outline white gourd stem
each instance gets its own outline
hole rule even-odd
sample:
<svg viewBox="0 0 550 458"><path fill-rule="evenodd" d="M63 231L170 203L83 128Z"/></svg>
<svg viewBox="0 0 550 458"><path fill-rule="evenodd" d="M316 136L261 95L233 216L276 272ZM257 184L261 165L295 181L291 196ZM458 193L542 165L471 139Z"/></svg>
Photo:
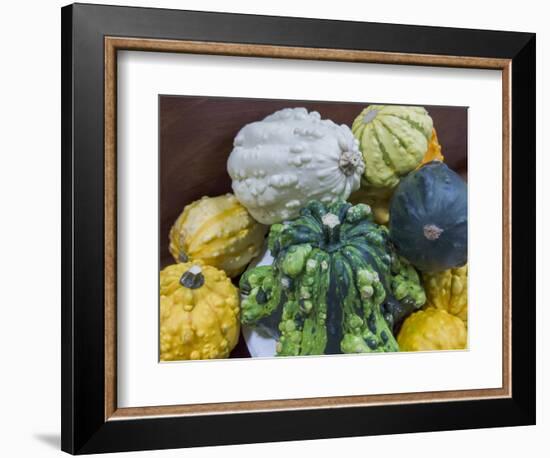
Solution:
<svg viewBox="0 0 550 458"><path fill-rule="evenodd" d="M374 110L370 111L364 115L363 122L366 124L370 123L371 121L375 119L378 114L378 110Z"/></svg>
<svg viewBox="0 0 550 458"><path fill-rule="evenodd" d="M322 222L326 229L326 237L329 244L333 243L338 242L340 234L339 227L341 222L336 214L330 213L326 213L321 217Z"/></svg>

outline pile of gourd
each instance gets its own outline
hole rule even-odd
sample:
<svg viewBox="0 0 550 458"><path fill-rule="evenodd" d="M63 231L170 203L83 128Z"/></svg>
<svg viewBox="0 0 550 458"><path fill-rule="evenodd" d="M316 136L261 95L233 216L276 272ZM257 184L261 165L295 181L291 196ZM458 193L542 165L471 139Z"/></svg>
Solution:
<svg viewBox="0 0 550 458"><path fill-rule="evenodd" d="M276 355L317 355L322 354L465 349L467 336L467 188L465 182L445 165L432 119L423 107L370 105L357 116L350 130L303 108L285 108L240 129L226 164L234 194L203 198L186 206L169 233L170 251L176 263L160 271L160 360L227 358L239 339L241 324L263 330L277 340Z"/></svg>

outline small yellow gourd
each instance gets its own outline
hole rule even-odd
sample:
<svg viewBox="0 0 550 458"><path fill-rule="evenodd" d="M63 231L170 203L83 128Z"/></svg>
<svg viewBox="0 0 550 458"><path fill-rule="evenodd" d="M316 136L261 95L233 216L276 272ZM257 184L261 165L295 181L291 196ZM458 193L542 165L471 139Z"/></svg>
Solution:
<svg viewBox="0 0 550 458"><path fill-rule="evenodd" d="M379 224L387 225L389 218L389 203L394 190L393 188L380 188L364 186L350 196L349 201L354 205L362 203L369 205L373 213L374 221Z"/></svg>
<svg viewBox="0 0 550 458"><path fill-rule="evenodd" d="M186 206L171 229L169 250L177 262L185 262L195 260L202 260L207 264L222 269L231 277L237 276L244 270L252 258L258 255L264 242L267 227L257 223L237 200L233 194L228 193L217 197L204 197Z"/></svg>
<svg viewBox="0 0 550 458"><path fill-rule="evenodd" d="M400 351L419 351L442 350L454 350L465 349L467 342L467 330L463 321L445 311L430 307L426 309L418 311L409 316L404 322L398 335L397 339Z"/></svg>
<svg viewBox="0 0 550 458"><path fill-rule="evenodd" d="M466 323L468 311L468 265L435 273L424 272L422 276L427 299L428 306L447 311L449 313L458 317Z"/></svg>
<svg viewBox="0 0 550 458"><path fill-rule="evenodd" d="M239 306L240 297L237 289L223 271L222 271L198 261L194 262L169 265L160 272L160 361L226 358L237 343L240 329Z"/></svg>

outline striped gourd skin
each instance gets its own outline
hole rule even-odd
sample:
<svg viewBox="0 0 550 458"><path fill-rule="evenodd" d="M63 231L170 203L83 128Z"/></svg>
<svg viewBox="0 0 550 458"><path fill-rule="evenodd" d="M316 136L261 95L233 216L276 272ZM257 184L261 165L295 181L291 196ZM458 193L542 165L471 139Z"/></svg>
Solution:
<svg viewBox="0 0 550 458"><path fill-rule="evenodd" d="M354 121L351 130L359 142L359 146L365 162L364 181L363 185L381 188L395 188L400 178L416 168L421 162L428 150L428 146L433 132L433 122L427 111L422 107L370 105L360 113Z"/></svg>
<svg viewBox="0 0 550 458"><path fill-rule="evenodd" d="M354 206L340 201L326 206L314 200L303 209L299 218L288 223L273 225L269 236L269 247L275 260L272 266L264 266L250 269L241 277L240 288L244 297L241 306L243 324L252 325L277 310L281 310L280 335L277 350L278 355L304 355L397 351L398 347L381 307L391 286L391 257L386 228L373 224L370 208L362 204Z"/></svg>
<svg viewBox="0 0 550 458"><path fill-rule="evenodd" d="M362 203L368 204L371 208L373 212L374 221L378 224L382 224L387 225L389 221L389 212L390 200L396 188L386 187L376 187L370 185L364 176L361 181L361 185L360 189L350 195L349 201L353 204ZM441 146L438 141L436 130L434 128L427 150L418 167L418 168L427 163L433 161L444 162L444 157L441 152Z"/></svg>
<svg viewBox="0 0 550 458"><path fill-rule="evenodd" d="M231 193L216 197L204 197L186 206L184 210L171 228L169 250L177 262L187 262L187 260L201 260L207 264L224 270L228 276L233 277L241 273L253 257L257 256L263 244L267 227L256 222Z"/></svg>

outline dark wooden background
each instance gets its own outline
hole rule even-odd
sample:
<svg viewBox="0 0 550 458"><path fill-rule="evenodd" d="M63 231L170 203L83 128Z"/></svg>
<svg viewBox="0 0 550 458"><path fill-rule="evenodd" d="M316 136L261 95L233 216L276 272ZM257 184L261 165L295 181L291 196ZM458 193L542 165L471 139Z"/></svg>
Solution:
<svg viewBox="0 0 550 458"><path fill-rule="evenodd" d="M159 240L160 268L174 262L168 250L170 227L186 205L205 195L215 196L231 191L231 181L226 169L226 160L232 149L234 137L245 124L260 120L277 110L288 107L302 107L320 112L322 119L328 118L339 124L346 124L351 127L353 120L368 103L359 103L256 99L160 95L159 100L159 137L160 235ZM432 117L447 164L465 177L467 169L467 109L463 107L424 106ZM242 335L238 344L230 357L250 357Z"/></svg>

